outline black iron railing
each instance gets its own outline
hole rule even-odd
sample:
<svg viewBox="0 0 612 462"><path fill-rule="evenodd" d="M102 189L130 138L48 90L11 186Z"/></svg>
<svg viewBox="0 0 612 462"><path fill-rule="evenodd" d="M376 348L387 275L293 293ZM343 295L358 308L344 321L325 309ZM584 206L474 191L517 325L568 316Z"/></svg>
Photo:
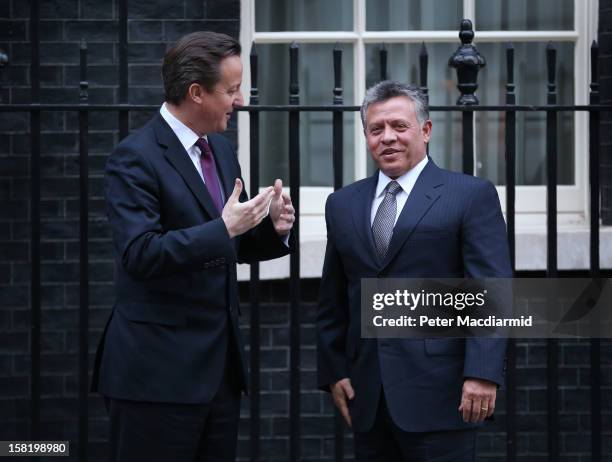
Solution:
<svg viewBox="0 0 612 462"><path fill-rule="evenodd" d="M120 138L129 134L129 112L157 110L157 105L128 105L127 38L127 0L119 1L119 104L89 104L87 73L87 45L83 43L80 50L79 104L40 104L40 72L39 1L32 0L30 25L31 51L31 104L0 104L0 111L30 113L31 158L30 166L31 272L31 341L30 440L40 440L41 353L41 193L40 189L41 113L48 111L73 111L78 114L79 126L80 267L79 372L78 452L80 461L87 461L88 423L88 344L89 330L88 215L88 190L89 114L93 111L109 111L118 113ZM456 106L430 106L432 112L462 112L463 170L473 175L473 120L476 111L496 111L505 113L506 201L508 236L512 265L515 269L516 113L520 111L546 113L547 205L547 276L557 277L557 129L559 112L587 111L589 116L590 252L590 276L599 277L599 187L600 111L612 111L612 106L600 105L597 66L597 43L591 46L590 105L558 105L555 80L556 54L553 43L547 47L548 92L546 105L516 105L514 79L514 48L510 45L506 48L507 76L505 105L481 106L475 97L477 69L484 62L471 42L474 35L469 21L462 21L460 36L462 44L449 63L457 68L460 97ZM342 82L342 51L338 45L333 50L334 86L331 93L332 105L300 106L298 74L299 45L293 43L290 48L290 84L287 105L259 105L257 48L252 48L250 57L251 75L250 105L239 109L248 112L250 119L250 191L253 196L259 191L259 140L261 112L285 112L289 121L289 183L296 214L294 233L298 243L300 232L300 130L300 112L320 111L332 113L331 150L334 190L342 187L344 133L343 122L344 113L359 111L359 106L344 105ZM301 448L300 405L300 254L299 245L290 260L290 353L289 460L300 460ZM250 454L253 461L261 461L260 346L260 273L258 264L252 264L250 285L250 383ZM549 340L547 345L548 383L548 454L551 461L558 460L560 435L558 405L559 373L557 340ZM591 340L591 449L593 462L601 460L601 397L600 340ZM517 458L516 361L516 341L509 341L506 397L507 457L511 462ZM337 411L334 417L336 461L344 460L344 424ZM428 94L427 78L428 54L424 43L419 54L419 86ZM380 50L380 78L386 79L388 51L384 45ZM0 52L0 68L8 62L6 55Z"/></svg>

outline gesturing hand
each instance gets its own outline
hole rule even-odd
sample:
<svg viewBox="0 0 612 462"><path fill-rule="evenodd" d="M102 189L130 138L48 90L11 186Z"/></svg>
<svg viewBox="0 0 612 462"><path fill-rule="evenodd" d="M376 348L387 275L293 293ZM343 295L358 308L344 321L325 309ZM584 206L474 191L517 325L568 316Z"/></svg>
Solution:
<svg viewBox="0 0 612 462"><path fill-rule="evenodd" d="M481 423L486 417L490 417L493 413L495 408L497 385L494 383L486 380L470 378L465 380L463 385L461 403L458 410L462 412L464 422Z"/></svg>
<svg viewBox="0 0 612 462"><path fill-rule="evenodd" d="M349 378L345 378L338 381L330 386L334 403L339 410L342 416L350 428L352 424L349 412L347 399L352 400L355 394Z"/></svg>
<svg viewBox="0 0 612 462"><path fill-rule="evenodd" d="M256 196L245 202L239 202L239 198L243 188L241 180L237 178L235 181L235 186L222 211L221 217L225 224L230 238L240 235L259 224L267 215L270 202L274 194L274 190L271 186L266 188Z"/></svg>
<svg viewBox="0 0 612 462"><path fill-rule="evenodd" d="M295 211L290 196L287 194L282 192L282 182L280 179L276 179L274 185L274 193L270 207L270 215L275 231L281 236L287 235L292 228L295 218Z"/></svg>

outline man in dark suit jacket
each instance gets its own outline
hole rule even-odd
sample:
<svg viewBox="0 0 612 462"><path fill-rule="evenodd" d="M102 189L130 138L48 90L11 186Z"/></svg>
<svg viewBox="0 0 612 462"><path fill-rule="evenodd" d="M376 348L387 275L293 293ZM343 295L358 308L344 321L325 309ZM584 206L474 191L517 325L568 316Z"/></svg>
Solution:
<svg viewBox="0 0 612 462"><path fill-rule="evenodd" d="M236 263L277 258L290 252L289 234L294 220L294 209L279 180L249 201L244 191L238 159L226 138L215 133L225 130L233 108L243 105L240 89L242 74L239 42L226 35L199 31L181 38L165 55L162 69L166 101L157 115L118 145L108 160L106 171L106 196L114 243L116 302L97 354L93 388L105 396L111 424L111 461L233 461L235 456L241 390L247 391L246 363L239 329Z"/></svg>
<svg viewBox="0 0 612 462"><path fill-rule="evenodd" d="M326 205L328 240L323 271L317 322L318 350L318 379L320 387L331 392L335 404L354 431L356 460L361 461L474 461L476 428L493 413L497 388L502 384L506 342L502 339L365 339L360 337L360 291L362 278L391 277L421 278L434 277L463 278L510 277L511 273L504 221L495 187L488 181L440 169L425 152L432 128L425 96L416 88L396 82L384 81L368 90L362 108L362 120L369 150L379 169L373 176L357 182L330 195Z"/></svg>

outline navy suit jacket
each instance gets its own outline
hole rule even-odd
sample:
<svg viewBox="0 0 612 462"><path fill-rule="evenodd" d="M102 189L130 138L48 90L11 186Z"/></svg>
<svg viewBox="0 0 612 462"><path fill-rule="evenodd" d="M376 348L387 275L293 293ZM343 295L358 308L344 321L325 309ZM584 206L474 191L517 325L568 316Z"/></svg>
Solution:
<svg viewBox="0 0 612 462"><path fill-rule="evenodd" d="M419 432L468 428L476 425L464 423L459 410L463 382L466 377L486 379L502 385L506 339L465 339L446 338L432 339L362 339L360 333L360 294L362 278L391 277L442 277L455 278L512 277L505 227L495 186L485 180L440 169L430 160L420 175L397 221L386 257L382 262L376 255L370 223L371 208L379 173L330 194L325 207L328 237L317 318L318 360L318 382L322 389L329 390L329 385L345 377L350 377L356 398L348 403L354 431L368 431L375 419L381 387L384 391L390 413L395 423L404 431Z"/></svg>
<svg viewBox="0 0 612 462"><path fill-rule="evenodd" d="M222 377L228 349L228 339L233 339L240 354L226 360L236 369L246 391L246 365L238 322L238 313L236 263L263 260L285 255L290 251L276 233L269 217L249 232L231 239L206 187L185 150L174 133L158 113L145 126L123 140L109 157L106 168L106 198L114 245L116 302L98 350L92 386L93 390L114 398L142 401L192 403L208 403L215 394ZM238 160L228 141L222 135L208 135L226 198L232 194L235 178L241 177ZM244 190L239 200L248 200Z"/></svg>

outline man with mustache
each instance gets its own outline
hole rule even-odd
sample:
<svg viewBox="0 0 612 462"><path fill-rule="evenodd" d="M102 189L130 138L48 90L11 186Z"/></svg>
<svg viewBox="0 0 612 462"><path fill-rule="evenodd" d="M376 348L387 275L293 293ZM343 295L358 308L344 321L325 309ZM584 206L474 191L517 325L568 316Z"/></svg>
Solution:
<svg viewBox="0 0 612 462"><path fill-rule="evenodd" d="M418 88L392 81L383 81L368 90L361 109L362 120L368 148L379 169L373 176L357 182L330 195L326 204L327 244L317 319L318 356L318 380L321 388L331 392L335 404L354 433L356 461L474 461L476 429L494 412L497 387L503 383L503 367L506 344L505 339L453 338L421 339L364 339L360 337L361 279L382 277L459 278L512 277L505 225L495 187L488 181L440 169L426 153L432 127L426 98Z"/></svg>

